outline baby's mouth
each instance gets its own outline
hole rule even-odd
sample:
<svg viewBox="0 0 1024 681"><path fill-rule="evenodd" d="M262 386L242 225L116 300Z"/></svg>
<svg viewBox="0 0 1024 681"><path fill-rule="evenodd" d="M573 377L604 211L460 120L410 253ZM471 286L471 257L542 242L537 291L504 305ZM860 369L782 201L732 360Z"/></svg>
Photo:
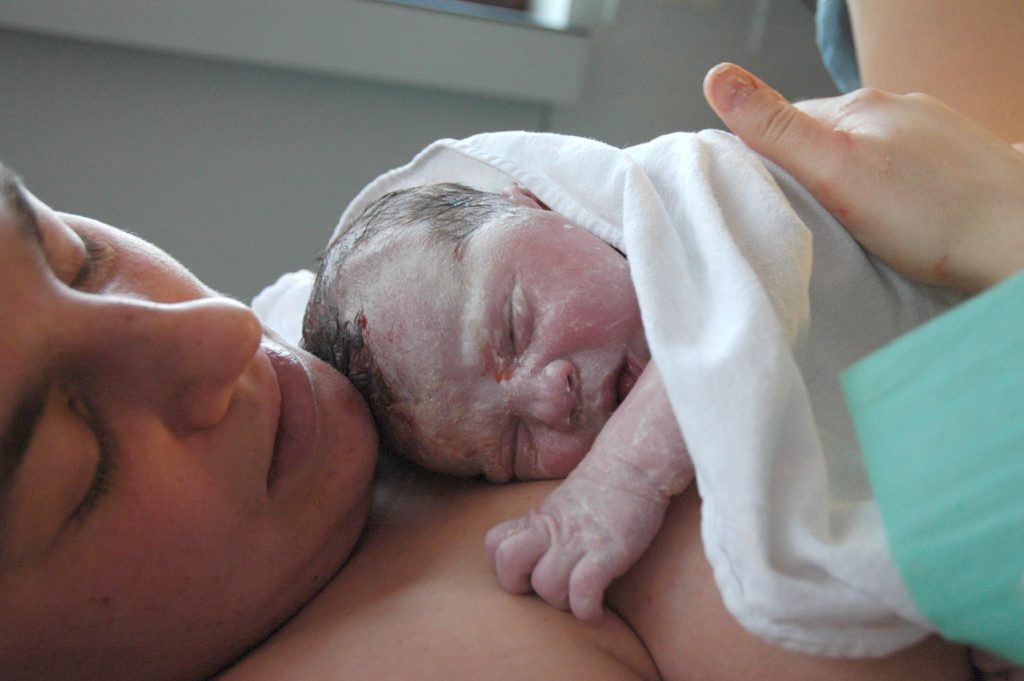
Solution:
<svg viewBox="0 0 1024 681"><path fill-rule="evenodd" d="M635 385L640 373L640 367L627 357L624 361L623 365L618 374L615 387L616 391L616 406L620 405Z"/></svg>

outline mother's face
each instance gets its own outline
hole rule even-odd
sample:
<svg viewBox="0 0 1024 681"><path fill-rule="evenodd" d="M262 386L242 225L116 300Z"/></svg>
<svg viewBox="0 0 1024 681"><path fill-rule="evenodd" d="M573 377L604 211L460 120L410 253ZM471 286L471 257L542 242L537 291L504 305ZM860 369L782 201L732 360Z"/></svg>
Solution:
<svg viewBox="0 0 1024 681"><path fill-rule="evenodd" d="M4 329L0 349L0 665L12 678L192 678L208 675L269 633L321 587L348 556L365 520L377 443L368 411L349 383L317 359L267 338L248 308L215 295L162 251L125 233L92 220L53 212L7 178L0 213L0 297Z"/></svg>

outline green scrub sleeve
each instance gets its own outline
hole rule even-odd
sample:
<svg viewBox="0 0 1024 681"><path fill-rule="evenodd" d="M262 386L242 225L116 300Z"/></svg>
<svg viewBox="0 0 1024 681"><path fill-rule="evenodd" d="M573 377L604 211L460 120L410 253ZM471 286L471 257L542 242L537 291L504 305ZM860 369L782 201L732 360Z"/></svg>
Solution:
<svg viewBox="0 0 1024 681"><path fill-rule="evenodd" d="M893 556L916 605L946 637L988 649L1020 664L1024 663L1024 276L1023 272L933 320L856 363L843 373L842 381Z"/></svg>

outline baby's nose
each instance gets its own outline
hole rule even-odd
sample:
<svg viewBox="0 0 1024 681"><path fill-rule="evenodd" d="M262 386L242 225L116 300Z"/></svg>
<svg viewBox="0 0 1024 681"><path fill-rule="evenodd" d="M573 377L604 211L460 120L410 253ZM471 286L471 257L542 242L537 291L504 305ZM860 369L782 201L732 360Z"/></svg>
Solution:
<svg viewBox="0 0 1024 681"><path fill-rule="evenodd" d="M569 432L576 426L581 404L581 389L578 369L573 363L566 360L559 359L551 362L534 375L524 378L517 392L515 409L520 415L542 423L558 431Z"/></svg>

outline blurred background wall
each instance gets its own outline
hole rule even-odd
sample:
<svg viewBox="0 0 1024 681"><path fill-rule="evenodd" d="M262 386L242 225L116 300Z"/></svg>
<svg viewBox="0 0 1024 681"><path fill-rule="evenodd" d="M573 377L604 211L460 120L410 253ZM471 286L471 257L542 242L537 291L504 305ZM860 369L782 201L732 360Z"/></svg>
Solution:
<svg viewBox="0 0 1024 681"><path fill-rule="evenodd" d="M297 65L284 60L256 59L119 41L48 26L44 1L31 4L34 21L25 21L12 0L0 0L0 159L17 170L36 194L58 209L85 214L128 229L163 246L216 289L245 300L284 271L312 266L342 208L364 184L381 172L401 164L434 139L502 129L548 130L597 138L616 145L638 144L662 133L719 126L701 95L701 82L708 67L726 60L744 64L793 99L836 94L814 47L812 12L802 0L621 0L610 23L592 24L583 37L578 82L566 96L503 94L463 85L469 78L453 72L450 84L404 84L405 78ZM398 46L412 41L416 27L401 23L408 36L390 35ZM529 66L526 80L544 81L547 69ZM469 63L492 57L468 55Z"/></svg>

